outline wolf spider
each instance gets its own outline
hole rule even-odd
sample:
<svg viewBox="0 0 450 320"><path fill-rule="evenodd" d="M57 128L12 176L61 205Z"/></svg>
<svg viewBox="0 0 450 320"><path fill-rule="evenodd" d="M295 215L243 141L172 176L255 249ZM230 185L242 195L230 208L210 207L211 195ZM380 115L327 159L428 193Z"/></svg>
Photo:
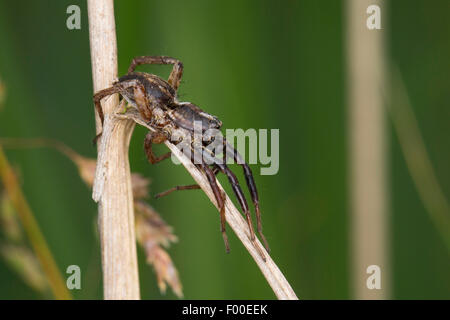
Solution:
<svg viewBox="0 0 450 320"><path fill-rule="evenodd" d="M175 135L183 137L188 136L193 137L195 122L201 123L203 133L208 129L220 129L223 123L215 117L205 112L195 105L189 102L179 102L177 98L177 92L183 72L183 65L179 60L164 56L141 56L133 59L126 75L122 76L109 88L98 91L94 96L95 106L103 124L104 117L101 105L102 99L118 92L128 104L136 108L141 115L156 132L147 132L144 144L145 152L150 163L155 164L171 156L169 152L161 156L156 156L152 150L152 144L159 144L168 139L172 141ZM255 235L248 205L243 192L235 175L227 166L224 160L228 158L232 159L243 167L245 177L255 209L257 221L257 230L264 243L266 250L269 251L268 244L262 232L262 228L258 194L251 169L242 159L238 152L223 138L223 160L218 162L214 154L206 150L206 142L202 139L200 143L192 143L190 147L192 151L200 151L205 158L209 159L211 164L201 162L195 165L205 173L213 192L219 208L221 221L221 229L227 253L230 250L225 229L225 209L224 200L216 181L216 174L223 172L227 177L237 198L241 208L245 215L249 227L251 240L255 242ZM173 65L172 70L167 81L155 75L141 72L135 72L136 67L144 64ZM177 190L199 189L200 187L196 185L178 186L161 193L157 197L163 196Z"/></svg>

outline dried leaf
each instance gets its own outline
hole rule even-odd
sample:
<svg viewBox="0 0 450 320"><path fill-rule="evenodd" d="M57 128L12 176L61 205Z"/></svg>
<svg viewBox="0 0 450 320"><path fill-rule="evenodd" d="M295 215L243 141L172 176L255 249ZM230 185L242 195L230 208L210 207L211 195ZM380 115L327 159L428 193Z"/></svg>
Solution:
<svg viewBox="0 0 450 320"><path fill-rule="evenodd" d="M137 199L147 198L149 194L149 189L148 187L150 183L150 179L146 178L141 175L137 173L132 173L131 175L132 189L133 193L134 201L139 200Z"/></svg>
<svg viewBox="0 0 450 320"><path fill-rule="evenodd" d="M139 231L143 233L144 236L153 241L166 247L170 246L170 242L176 242L177 238L172 232L172 227L168 225L152 207L148 204L142 201L135 201L134 205L135 209L136 217L137 222L141 223L141 228Z"/></svg>
<svg viewBox="0 0 450 320"><path fill-rule="evenodd" d="M170 243L177 241L176 236L172 233L172 229L159 215L151 206L144 202L140 201L135 201L136 227L136 236L139 244L144 248L147 259L147 263L153 265L157 278L158 285L162 293L166 292L166 282L178 297L182 297L182 286L176 269L169 255L161 246L168 247Z"/></svg>
<svg viewBox="0 0 450 320"><path fill-rule="evenodd" d="M179 298L183 298L182 286L178 276L178 272L173 264L171 259L167 252L159 246L148 242L145 249L147 254L147 262L153 265L156 273L158 285L162 293L165 293L166 289L166 283L171 287L174 292Z"/></svg>

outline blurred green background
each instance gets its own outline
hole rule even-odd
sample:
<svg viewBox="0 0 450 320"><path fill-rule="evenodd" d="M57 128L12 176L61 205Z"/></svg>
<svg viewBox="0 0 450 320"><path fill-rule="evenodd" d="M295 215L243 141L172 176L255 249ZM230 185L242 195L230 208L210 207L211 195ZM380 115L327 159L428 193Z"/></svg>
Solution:
<svg viewBox="0 0 450 320"><path fill-rule="evenodd" d="M301 299L346 299L351 297L349 231L345 30L345 2L335 1L115 1L120 75L125 73L132 58L139 55L170 55L183 61L185 70L180 92L181 100L191 101L223 120L224 128L280 128L280 169L276 176L260 176L258 164L253 166L261 201L264 229L272 250L273 257ZM95 131L86 1L10 1L0 0L0 77L7 90L6 100L0 111L0 137L46 137L58 139L85 156L94 157L97 152L91 143ZM448 79L450 72L450 1L396 1L387 2L388 14L384 18L389 31L386 35L389 58L399 65L432 162L445 195L450 198L449 100ZM95 231L96 205L91 199L91 192L80 179L75 166L57 151L46 149L7 150L7 155L19 174L25 194L62 272L71 264L80 265L82 272L82 289L71 291L76 299L102 298L101 267L98 240ZM168 250L180 273L185 299L273 299L274 295L253 261L229 228L231 254L226 255L219 229L219 214L201 191L185 191L150 202L174 229L179 241ZM391 230L392 299L450 298L450 254L436 231L414 187L396 136L389 121L389 202ZM192 180L183 167L167 162L152 166L147 163L142 146L145 130L139 127L134 132L130 153L131 169L152 178L152 194L177 185L190 184ZM38 299L43 297L30 288L0 259L0 299ZM173 292L160 295L152 268L146 265L143 253L139 247L139 267L142 299L174 299ZM66 9L72 3L81 7L81 30L68 30ZM167 65L141 68L166 77L171 69ZM243 181L240 168L235 168L239 178ZM166 151L157 146L158 154Z"/></svg>

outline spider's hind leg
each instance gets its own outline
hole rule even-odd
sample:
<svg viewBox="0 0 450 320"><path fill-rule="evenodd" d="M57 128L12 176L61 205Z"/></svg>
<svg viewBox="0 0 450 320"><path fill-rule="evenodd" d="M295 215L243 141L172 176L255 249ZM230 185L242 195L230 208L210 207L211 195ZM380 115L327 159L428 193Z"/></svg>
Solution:
<svg viewBox="0 0 450 320"><path fill-rule="evenodd" d="M250 192L251 198L254 205L257 221L257 227L258 233L262 240L267 251L267 252L271 252L267 241L262 231L261 213L260 210L258 193L251 169L248 165L242 158L238 152L224 139L224 149L225 147L224 153L225 157L229 155L234 159L235 163L243 167L244 174L247 186Z"/></svg>
<svg viewBox="0 0 450 320"><path fill-rule="evenodd" d="M169 189L163 192L159 193L155 195L155 198L160 198L168 195L175 191L186 190L191 190L200 189L200 186L197 184L191 184L193 185L176 186Z"/></svg>
<svg viewBox="0 0 450 320"><path fill-rule="evenodd" d="M219 168L221 172L225 174L229 181L241 207L246 217L247 222L250 232L250 238L253 242L255 240L255 236L253 226L249 209L247 202L240 186L238 180L232 171L224 164L216 164L217 168Z"/></svg>
<svg viewBox="0 0 450 320"><path fill-rule="evenodd" d="M253 226L250 213L247 202L237 179L233 172L224 164L216 164L214 168L217 168L226 175L238 200L242 210L245 214L247 222L250 232L250 240L254 245L263 261L266 261L266 257L260 248L256 243L256 238L254 232Z"/></svg>
<svg viewBox="0 0 450 320"><path fill-rule="evenodd" d="M191 184L193 185L176 186L169 189L163 192L159 193L155 195L155 198L160 198L168 195L175 191L188 190L197 190L202 188L197 184ZM214 175L218 175L216 174L220 171L219 170L216 166L213 170Z"/></svg>
<svg viewBox="0 0 450 320"><path fill-rule="evenodd" d="M230 249L228 239L226 234L226 230L225 205L224 198L217 184L215 175L212 169L205 164L200 164L199 167L204 171L206 175L213 192L216 199L220 214L221 224L221 230L227 253L229 253Z"/></svg>

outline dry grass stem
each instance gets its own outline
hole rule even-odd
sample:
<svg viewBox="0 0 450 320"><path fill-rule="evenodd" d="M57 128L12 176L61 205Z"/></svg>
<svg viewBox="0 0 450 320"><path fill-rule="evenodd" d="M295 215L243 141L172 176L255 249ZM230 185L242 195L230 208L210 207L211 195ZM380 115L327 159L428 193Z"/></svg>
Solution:
<svg viewBox="0 0 450 320"><path fill-rule="evenodd" d="M103 106L105 120L103 129L97 115L97 133L103 132L98 151L97 173L103 175L94 181L93 199L99 203L99 223L102 258L104 299L140 299L135 236L133 200L128 154L129 143L134 126L132 121L117 121L111 117L118 102L118 96L114 95L104 101ZM113 0L88 0L88 13L91 55L94 92L109 87L117 76L117 50Z"/></svg>

